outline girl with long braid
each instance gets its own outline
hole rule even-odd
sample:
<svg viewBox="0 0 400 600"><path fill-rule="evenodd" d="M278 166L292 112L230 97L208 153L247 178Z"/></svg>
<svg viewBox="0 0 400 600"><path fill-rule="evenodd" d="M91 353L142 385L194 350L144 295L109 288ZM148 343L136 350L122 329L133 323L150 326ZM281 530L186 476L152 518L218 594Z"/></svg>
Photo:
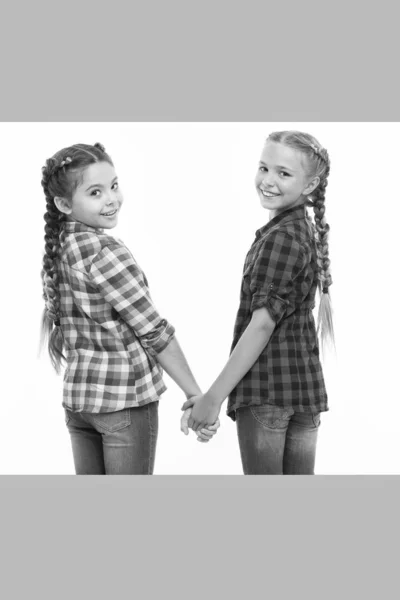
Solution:
<svg viewBox="0 0 400 600"><path fill-rule="evenodd" d="M325 195L330 167L329 155L312 135L295 131L284 131L271 134L266 141L255 180L256 188L262 206L270 212L270 221L256 232L256 237L246 257L241 288L240 305L236 320L230 358L219 376L204 395L187 400L182 408L194 407L187 423L194 431L200 430L217 419L224 400L229 396L227 413L236 423L244 474L313 474L320 414L328 410L327 397L319 354L328 341L334 343L331 305L329 290L332 283L328 244L329 227L325 218ZM317 287L320 293L317 330L313 315ZM308 214L307 206L313 207L315 226Z"/></svg>
<svg viewBox="0 0 400 600"><path fill-rule="evenodd" d="M124 244L105 231L116 227L123 199L113 163L101 144L77 144L61 150L48 160L42 170L42 185L46 199L45 228L45 247L42 276L45 305L42 324L42 345L47 341L51 362L58 373L65 362L63 401L67 426L70 433L76 474L153 474L158 428L158 400L166 388L162 378L162 369L166 371L189 398L200 391L176 339L172 325L160 317L151 300L146 277ZM211 426L198 433L199 441L208 442L219 427L218 420ZM187 434L188 411L181 418L181 430Z"/></svg>

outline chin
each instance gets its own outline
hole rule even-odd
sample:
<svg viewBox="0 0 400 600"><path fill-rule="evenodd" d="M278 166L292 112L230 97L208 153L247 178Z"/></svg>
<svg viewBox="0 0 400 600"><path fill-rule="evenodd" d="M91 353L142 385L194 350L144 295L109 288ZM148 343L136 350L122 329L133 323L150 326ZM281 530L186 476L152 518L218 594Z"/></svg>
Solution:
<svg viewBox="0 0 400 600"><path fill-rule="evenodd" d="M100 226L104 229L113 229L115 226L116 228L117 222L110 224L106 225L104 225Z"/></svg>
<svg viewBox="0 0 400 600"><path fill-rule="evenodd" d="M270 210L274 210L278 207L272 203L273 202L268 201L263 197L261 200L261 206L265 209Z"/></svg>

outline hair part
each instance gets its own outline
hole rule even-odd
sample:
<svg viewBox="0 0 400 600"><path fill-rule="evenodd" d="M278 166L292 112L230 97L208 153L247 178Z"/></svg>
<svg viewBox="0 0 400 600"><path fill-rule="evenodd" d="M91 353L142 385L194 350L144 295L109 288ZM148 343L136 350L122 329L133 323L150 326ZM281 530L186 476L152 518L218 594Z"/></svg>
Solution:
<svg viewBox="0 0 400 600"><path fill-rule="evenodd" d="M61 318L59 280L59 263L64 234L64 224L67 216L59 210L54 201L54 197L62 197L71 201L76 188L80 185L85 169L93 163L106 162L113 166L112 160L100 143L92 145L77 144L61 149L48 159L42 170L42 178L41 183L46 200L46 211L44 215L45 225L45 233L44 238L45 244L41 276L43 288L43 297L45 304L42 316L41 328L40 347L47 345L51 363L58 374L65 358L63 353L64 347L64 338L60 322Z"/></svg>
<svg viewBox="0 0 400 600"><path fill-rule="evenodd" d="M328 239L330 228L325 218L325 193L328 182L328 178L330 171L330 160L327 150L323 148L316 138L309 134L297 131L283 131L271 133L266 141L281 143L301 152L306 157L306 173L310 178L319 177L319 182L316 188L309 196L305 204L312 207L314 212L316 249L317 253L318 277L318 287L320 294L320 300L317 321L317 332L320 338L323 352L328 341L335 345L333 321L333 312L329 289L332 284L332 278L330 270L330 265Z"/></svg>

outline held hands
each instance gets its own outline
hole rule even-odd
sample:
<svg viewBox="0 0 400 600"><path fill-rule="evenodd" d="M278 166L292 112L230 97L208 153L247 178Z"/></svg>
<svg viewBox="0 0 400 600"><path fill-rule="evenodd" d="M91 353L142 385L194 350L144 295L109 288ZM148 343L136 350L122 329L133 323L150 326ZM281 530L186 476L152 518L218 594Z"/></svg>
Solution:
<svg viewBox="0 0 400 600"><path fill-rule="evenodd" d="M218 417L221 409L221 405L206 394L192 397L187 400L182 407L185 412L192 407L191 414L188 415L187 426L192 429L198 434L207 430L213 430L213 427L218 424L219 428L219 421Z"/></svg>
<svg viewBox="0 0 400 600"><path fill-rule="evenodd" d="M220 422L218 418L214 424L205 428L200 429L196 432L198 441L204 443L209 442L215 434L217 430L220 426ZM189 435L189 430L188 423L192 410L191 408L187 408L181 418L181 430L185 435Z"/></svg>

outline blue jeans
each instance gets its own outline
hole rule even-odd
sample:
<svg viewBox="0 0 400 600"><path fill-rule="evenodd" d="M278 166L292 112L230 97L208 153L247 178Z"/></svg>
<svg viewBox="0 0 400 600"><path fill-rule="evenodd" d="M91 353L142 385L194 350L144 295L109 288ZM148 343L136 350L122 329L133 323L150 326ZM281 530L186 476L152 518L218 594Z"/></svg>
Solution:
<svg viewBox="0 0 400 600"><path fill-rule="evenodd" d="M268 405L239 408L236 412L236 424L244 475L273 474L314 475L314 469L318 429L320 425L320 413L311 413L297 412L290 408L282 408Z"/></svg>
<svg viewBox="0 0 400 600"><path fill-rule="evenodd" d="M108 474L153 474L158 428L158 402L153 402L141 407L131 408L109 413L89 413L75 412L65 409L66 423L70 434L76 474L91 474L95 475Z"/></svg>

